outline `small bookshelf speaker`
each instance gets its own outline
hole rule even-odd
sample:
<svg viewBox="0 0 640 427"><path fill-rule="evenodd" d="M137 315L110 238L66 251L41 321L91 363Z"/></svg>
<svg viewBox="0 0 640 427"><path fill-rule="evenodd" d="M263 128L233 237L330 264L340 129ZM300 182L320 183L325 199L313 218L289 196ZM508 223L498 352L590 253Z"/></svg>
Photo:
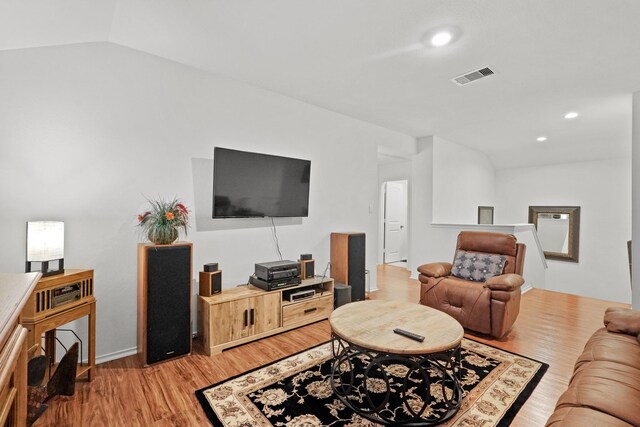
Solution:
<svg viewBox="0 0 640 427"><path fill-rule="evenodd" d="M222 284L222 271L220 270L210 272L202 271L199 274L199 295L207 297L221 292Z"/></svg>
<svg viewBox="0 0 640 427"><path fill-rule="evenodd" d="M314 277L315 273L315 263L313 259L308 259L310 260L300 260L300 270L301 274L300 275L302 279L309 279Z"/></svg>

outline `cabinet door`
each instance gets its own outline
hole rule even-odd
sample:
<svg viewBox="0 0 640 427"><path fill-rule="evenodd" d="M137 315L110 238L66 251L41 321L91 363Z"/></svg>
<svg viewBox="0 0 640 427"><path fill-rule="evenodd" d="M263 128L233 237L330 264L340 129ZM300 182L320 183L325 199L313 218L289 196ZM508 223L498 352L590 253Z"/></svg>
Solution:
<svg viewBox="0 0 640 427"><path fill-rule="evenodd" d="M251 330L250 334L257 334L271 330L280 327L281 323L281 292L272 292L262 296L250 298L249 302Z"/></svg>
<svg viewBox="0 0 640 427"><path fill-rule="evenodd" d="M242 299L224 303L211 305L210 322L212 330L211 333L211 345L214 346L242 338L248 336L250 331L249 312L249 304L247 299Z"/></svg>

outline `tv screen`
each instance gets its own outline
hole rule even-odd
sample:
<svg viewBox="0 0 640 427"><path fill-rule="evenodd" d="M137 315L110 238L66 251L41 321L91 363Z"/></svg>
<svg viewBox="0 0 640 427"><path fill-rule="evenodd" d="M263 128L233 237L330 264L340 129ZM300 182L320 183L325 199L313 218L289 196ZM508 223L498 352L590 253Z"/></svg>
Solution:
<svg viewBox="0 0 640 427"><path fill-rule="evenodd" d="M213 218L256 217L308 217L310 174L310 161L271 155L214 147Z"/></svg>

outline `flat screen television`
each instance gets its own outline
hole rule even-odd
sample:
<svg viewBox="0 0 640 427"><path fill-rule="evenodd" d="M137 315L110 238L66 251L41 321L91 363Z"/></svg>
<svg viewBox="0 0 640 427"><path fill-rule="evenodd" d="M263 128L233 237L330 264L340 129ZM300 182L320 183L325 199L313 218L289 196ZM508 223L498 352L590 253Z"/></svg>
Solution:
<svg viewBox="0 0 640 427"><path fill-rule="evenodd" d="M308 217L311 161L215 147L214 152L213 193L213 218L281 217Z"/></svg>

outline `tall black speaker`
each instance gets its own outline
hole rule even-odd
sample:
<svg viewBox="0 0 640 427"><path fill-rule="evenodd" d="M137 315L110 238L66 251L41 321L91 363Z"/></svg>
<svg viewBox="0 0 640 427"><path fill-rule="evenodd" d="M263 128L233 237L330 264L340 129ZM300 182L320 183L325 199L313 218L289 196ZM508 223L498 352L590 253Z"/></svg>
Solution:
<svg viewBox="0 0 640 427"><path fill-rule="evenodd" d="M189 354L191 350L191 286L192 270L191 243L178 243L170 245L160 245L140 244L138 250L138 349L144 365L150 365L177 357Z"/></svg>
<svg viewBox="0 0 640 427"><path fill-rule="evenodd" d="M337 281L351 286L351 295L352 301L361 301L365 299L365 268L366 256L365 251L366 241L366 237L364 233L331 233L331 277Z"/></svg>

